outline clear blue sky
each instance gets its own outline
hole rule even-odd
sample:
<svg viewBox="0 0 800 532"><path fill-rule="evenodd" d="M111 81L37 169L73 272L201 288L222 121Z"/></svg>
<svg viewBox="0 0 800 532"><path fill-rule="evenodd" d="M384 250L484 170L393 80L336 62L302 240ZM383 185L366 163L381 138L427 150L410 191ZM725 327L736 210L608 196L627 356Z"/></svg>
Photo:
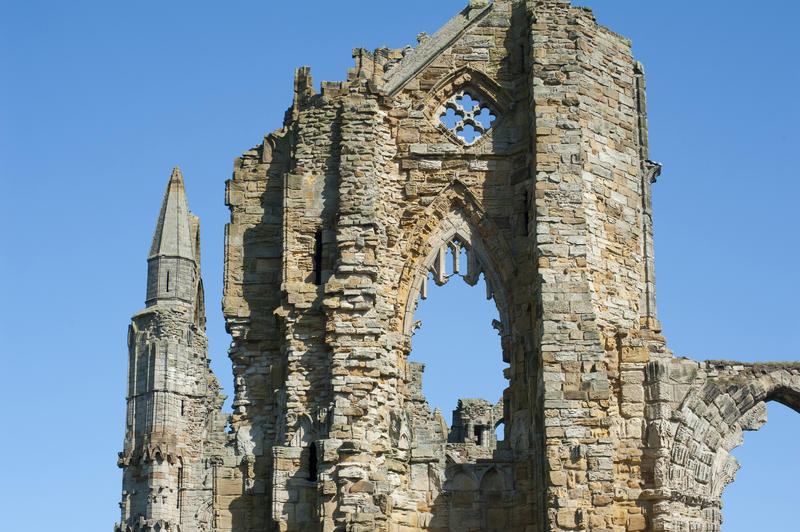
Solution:
<svg viewBox="0 0 800 532"><path fill-rule="evenodd" d="M224 224L228 218L222 195L235 156L261 141L264 134L278 127L291 100L293 69L308 64L316 81L345 79L352 47L405 46L422 30L431 33L465 5L466 0L255 2L143 2L2 0L0 4L0 240L0 418L2 422L0 502L4 531L110 531L117 517L122 473L114 465L123 440L127 323L143 305L147 252L163 190L173 165L183 168L191 209L201 218L211 357L214 369L228 392L233 391L220 310ZM798 69L800 4L793 2L585 0L603 24L632 39L647 72L652 157L665 165L654 193L658 305L665 333L676 355L749 361L799 359L798 218ZM726 494L724 531L798 529L789 509L796 507L800 418L780 407L770 407L771 422L736 452L744 467ZM495 336L479 288L464 292L452 283L433 292L420 311L425 321L414 355L429 362L429 380L447 357L463 366L469 350L455 341L472 331L484 334L465 343L480 354L489 372L500 372ZM435 400L447 414L457 396L499 396L499 389L450 388L451 379L437 377L445 398ZM436 325L435 317L459 312L469 325ZM440 328L439 344L427 337ZM454 303L465 297L476 305Z"/></svg>

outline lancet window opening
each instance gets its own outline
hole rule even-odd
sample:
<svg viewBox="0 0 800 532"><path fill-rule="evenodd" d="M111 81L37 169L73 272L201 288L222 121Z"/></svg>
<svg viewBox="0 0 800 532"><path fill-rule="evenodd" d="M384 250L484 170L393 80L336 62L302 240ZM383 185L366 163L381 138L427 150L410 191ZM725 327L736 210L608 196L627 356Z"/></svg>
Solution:
<svg viewBox="0 0 800 532"><path fill-rule="evenodd" d="M307 480L312 481L316 481L318 474L318 464L317 447L315 442L312 442L309 447L309 459L308 476Z"/></svg>
<svg viewBox="0 0 800 532"><path fill-rule="evenodd" d="M314 240L313 259L313 270L314 284L318 286L322 284L323 240L323 235L322 230L318 230L315 234Z"/></svg>
<svg viewBox="0 0 800 532"><path fill-rule="evenodd" d="M479 282L482 273L486 288L485 295L487 299L493 299L500 315L499 323L494 324L501 336L504 334L503 325L509 323L508 311L499 276L496 271L486 248L466 221L462 219L453 221L454 228L447 237L434 238L432 250L423 262L417 267L417 271L407 303L403 330L408 334L412 334L417 325L413 316L418 304L417 295L424 300L428 297L428 278L432 273L432 279L438 286L442 286L454 275L460 275L468 285L474 286ZM453 274L447 272L447 257L450 252L453 257ZM461 250L465 251L466 261L462 258Z"/></svg>
<svg viewBox="0 0 800 532"><path fill-rule="evenodd" d="M177 469L177 488L176 507L180 509L182 504L183 492L183 467L179 466Z"/></svg>
<svg viewBox="0 0 800 532"><path fill-rule="evenodd" d="M463 215L455 212L441 226L450 228L430 237L429 251L426 257L417 267L407 305L405 320L406 333L411 337L423 323L415 317L419 301L427 299L429 295L429 281L433 281L437 286L443 286L453 277L461 277L470 286L476 286L482 277L485 284L485 298L493 302L499 319L492 319L492 312L485 316L483 309L478 320L486 318L486 337L493 336L492 327L501 337L495 347L482 347L477 351L470 346L449 349L447 353L456 353L460 360L472 367L487 363L478 373L482 375L485 382L491 382L487 372L496 373L497 389L491 391L478 385L461 383L461 389L441 394L438 398L425 395L432 407L440 406L449 426L450 408L462 406L458 398L484 396L485 408L493 413L480 426L458 422L453 417L451 429L461 437L481 445L489 445L491 441L503 440L503 436L495 438L495 431L502 417L502 398L505 390L509 385L508 376L503 369L503 362L509 362L510 354L504 352L509 343L503 338L508 321L508 309L498 273L487 248L477 232ZM428 376L439 380L431 381L423 378L423 384L439 383L442 377L436 375L435 360L427 353L418 359L420 346L413 346L409 354L417 361L428 363ZM478 331L481 327L473 323L469 330ZM452 331L446 333L464 336L465 332ZM451 367L455 360L444 363ZM489 358L481 358L485 351ZM454 377L452 382L459 382L458 377Z"/></svg>

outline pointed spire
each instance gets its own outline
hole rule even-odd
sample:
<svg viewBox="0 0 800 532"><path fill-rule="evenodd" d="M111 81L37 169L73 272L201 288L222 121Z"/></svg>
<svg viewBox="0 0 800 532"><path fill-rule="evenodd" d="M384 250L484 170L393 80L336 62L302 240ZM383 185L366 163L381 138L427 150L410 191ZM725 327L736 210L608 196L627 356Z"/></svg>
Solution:
<svg viewBox="0 0 800 532"><path fill-rule="evenodd" d="M183 257L194 261L194 243L191 237L191 215L189 211L183 178L180 170L176 165L168 182L164 196L149 255L149 260L158 256Z"/></svg>

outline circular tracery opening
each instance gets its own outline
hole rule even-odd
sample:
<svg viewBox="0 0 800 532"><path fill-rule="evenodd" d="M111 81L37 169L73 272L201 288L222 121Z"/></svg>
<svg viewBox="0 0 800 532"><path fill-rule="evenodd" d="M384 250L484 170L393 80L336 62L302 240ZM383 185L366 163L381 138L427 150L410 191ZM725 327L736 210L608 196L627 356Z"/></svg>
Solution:
<svg viewBox="0 0 800 532"><path fill-rule="evenodd" d="M486 133L491 127L497 116L488 105L482 102L472 93L465 91L461 91L450 98L444 105L439 117L440 121L466 145L472 144Z"/></svg>

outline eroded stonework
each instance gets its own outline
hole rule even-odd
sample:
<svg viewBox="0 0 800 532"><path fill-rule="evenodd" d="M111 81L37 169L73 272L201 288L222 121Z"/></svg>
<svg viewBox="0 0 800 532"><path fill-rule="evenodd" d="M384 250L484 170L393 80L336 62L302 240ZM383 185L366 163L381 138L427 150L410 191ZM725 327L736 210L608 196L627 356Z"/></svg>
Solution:
<svg viewBox="0 0 800 532"><path fill-rule="evenodd" d="M126 447L119 457L124 477L121 530L249 532L264 531L475 531L479 530L718 531L722 520L720 496L739 466L729 452L741 442L742 430L757 430L766 420L765 402L775 400L800 409L800 367L795 364L755 365L675 359L666 346L656 314L650 189L661 169L649 158L644 75L628 40L598 25L590 11L561 1L474 0L433 36L421 35L415 49L354 50L355 65L344 82L324 82L316 95L308 67L296 71L294 100L282 126L237 160L225 194L232 218L226 229L223 310L230 335L235 391L232 414L223 416L218 386L207 365L196 218L189 214L179 173L170 179L149 262L147 308L132 318ZM438 410L432 412L422 393L423 364L409 362L418 300L427 296L427 282L444 283L457 274L473 285L482 279L499 312L498 328L509 384L498 404L479 399L461 399L449 425ZM464 249L467 262L447 271L448 253L459 258ZM502 422L505 436L498 442L493 431Z"/></svg>

